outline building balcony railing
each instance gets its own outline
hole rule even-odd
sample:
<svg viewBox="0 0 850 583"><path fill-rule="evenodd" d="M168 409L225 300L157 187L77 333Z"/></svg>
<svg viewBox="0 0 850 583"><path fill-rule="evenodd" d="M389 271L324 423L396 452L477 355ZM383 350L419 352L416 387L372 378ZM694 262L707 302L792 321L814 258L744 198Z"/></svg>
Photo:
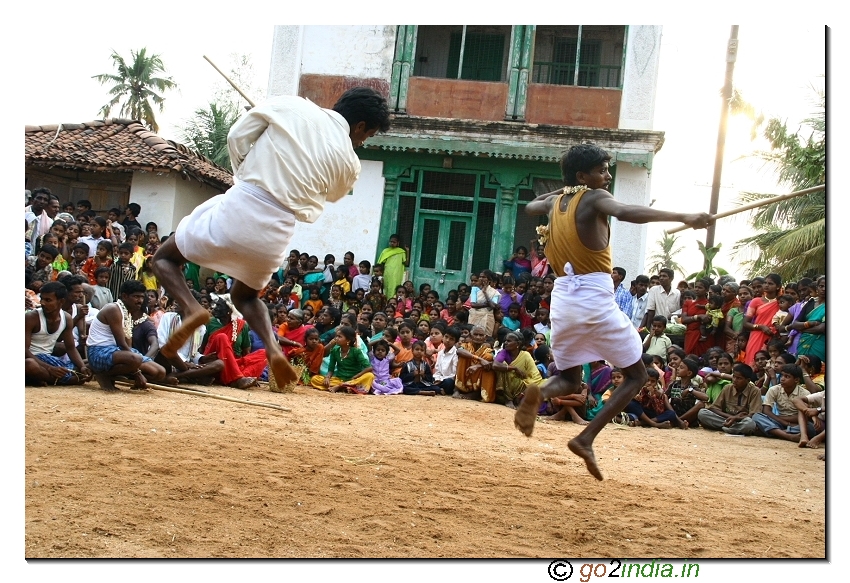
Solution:
<svg viewBox="0 0 850 583"><path fill-rule="evenodd" d="M533 65L531 82L535 83L557 85L574 85L588 87L620 88L621 84L621 65L579 65L578 82L575 84L575 64L535 61Z"/></svg>

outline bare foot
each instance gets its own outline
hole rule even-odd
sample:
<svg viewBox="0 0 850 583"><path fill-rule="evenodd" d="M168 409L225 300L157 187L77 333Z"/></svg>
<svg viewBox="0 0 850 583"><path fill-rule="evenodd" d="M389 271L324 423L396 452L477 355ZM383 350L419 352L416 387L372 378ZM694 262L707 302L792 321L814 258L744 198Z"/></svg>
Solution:
<svg viewBox="0 0 850 583"><path fill-rule="evenodd" d="M469 400L474 398L474 393L465 393L461 391L456 389L452 396L453 398Z"/></svg>
<svg viewBox="0 0 850 583"><path fill-rule="evenodd" d="M597 465L591 444L585 444L579 440L579 436L569 441L568 446L573 453L584 459L588 470L591 474L599 480L603 480L603 477Z"/></svg>
<svg viewBox="0 0 850 583"><path fill-rule="evenodd" d="M535 385L529 385L526 389L525 396L517 410L514 417L515 425L524 435L531 436L533 431L534 425L542 398L539 386Z"/></svg>
<svg viewBox="0 0 850 583"><path fill-rule="evenodd" d="M584 426L589 424L589 422L580 417L575 411L574 409L570 408L568 410L572 421L577 424Z"/></svg>
<svg viewBox="0 0 850 583"><path fill-rule="evenodd" d="M689 422L687 421L682 421L680 426L680 430L681 429L685 430L689 428Z"/></svg>
<svg viewBox="0 0 850 583"><path fill-rule="evenodd" d="M671 429L672 427L670 421L667 421L659 423L653 426L656 428L663 429Z"/></svg>
<svg viewBox="0 0 850 583"><path fill-rule="evenodd" d="M169 359L176 357L178 349L182 347L198 327L207 323L210 319L210 314L202 308L182 319L181 325L177 328L164 346L160 350L163 356Z"/></svg>
<svg viewBox="0 0 850 583"><path fill-rule="evenodd" d="M807 442L806 447L813 449L819 449L820 445L818 442L812 441L811 442ZM803 447L802 442L801 443L800 447Z"/></svg>
<svg viewBox="0 0 850 583"><path fill-rule="evenodd" d="M289 362L287 358L279 351L268 354L269 366L275 379L279 386L283 387L291 383L296 383L299 379L296 371Z"/></svg>
<svg viewBox="0 0 850 583"><path fill-rule="evenodd" d="M108 392L113 392L118 391L117 387L115 386L113 377L105 373L94 373L94 378L98 383L101 389Z"/></svg>
<svg viewBox="0 0 850 583"><path fill-rule="evenodd" d="M179 380L176 376L172 375L169 375L164 378L162 382L166 385L170 385L174 386L179 385Z"/></svg>
<svg viewBox="0 0 850 583"><path fill-rule="evenodd" d="M132 377L134 380L134 384L132 388L136 390L145 390L148 388L146 379L143 373L139 370L132 375Z"/></svg>
<svg viewBox="0 0 850 583"><path fill-rule="evenodd" d="M799 448L804 448L808 446L809 441L801 439L798 445ZM814 447L817 448L817 446Z"/></svg>

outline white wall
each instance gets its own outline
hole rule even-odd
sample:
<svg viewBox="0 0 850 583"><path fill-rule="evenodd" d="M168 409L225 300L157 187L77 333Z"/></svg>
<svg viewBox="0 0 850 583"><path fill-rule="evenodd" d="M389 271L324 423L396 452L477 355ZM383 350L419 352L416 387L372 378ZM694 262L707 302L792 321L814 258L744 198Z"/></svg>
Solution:
<svg viewBox="0 0 850 583"><path fill-rule="evenodd" d="M611 226L612 258L614 266L623 267L627 273L625 282L627 286L630 281L643 272L647 237L647 229L645 225L621 222L612 217ZM642 167L635 167L628 163L621 162L617 164L615 191L615 199L625 204L632 204L645 206L649 204L650 184L650 178L646 169Z"/></svg>
<svg viewBox="0 0 850 583"><path fill-rule="evenodd" d="M175 173L162 174L143 172L134 172L132 181L129 201L139 204L142 209L139 221L144 227L147 222L156 222L160 236L166 235L174 231L182 218L191 213L194 208L215 195L220 194L219 190L196 180L184 180Z"/></svg>
<svg viewBox="0 0 850 583"><path fill-rule="evenodd" d="M337 75L354 77L390 79L395 45L396 25L336 26L315 26L293 25L289 26L275 26L269 77L268 96L287 95L297 95L300 76L304 74Z"/></svg>
<svg viewBox="0 0 850 583"><path fill-rule="evenodd" d="M129 201L141 205L141 215L137 218L143 229L147 222L156 222L160 236L170 233L173 229L171 226L173 221L177 178L175 173L161 174L137 171L133 173Z"/></svg>
<svg viewBox="0 0 850 583"><path fill-rule="evenodd" d="M627 44L619 127L621 129L652 130L655 105L655 96L658 76L662 26L636 25L628 27Z"/></svg>
<svg viewBox="0 0 850 583"><path fill-rule="evenodd" d="M268 96L297 95L299 83L301 64L301 50L303 42L304 25L293 25L291 26L275 26L274 32L271 61L269 73Z"/></svg>
<svg viewBox="0 0 850 583"><path fill-rule="evenodd" d="M295 232L287 251L294 249L319 257L320 267L325 254L334 254L338 264L342 264L344 252L351 251L355 254L355 264L364 259L373 263L376 257L384 188L383 163L378 161L362 160L360 176L354 186L352 195L348 195L336 203L325 204L323 213L315 223L296 223Z"/></svg>
<svg viewBox="0 0 850 583"><path fill-rule="evenodd" d="M377 78L390 79L395 45L396 25L362 25L358 26L304 26L301 60L301 74L340 75L363 78Z"/></svg>

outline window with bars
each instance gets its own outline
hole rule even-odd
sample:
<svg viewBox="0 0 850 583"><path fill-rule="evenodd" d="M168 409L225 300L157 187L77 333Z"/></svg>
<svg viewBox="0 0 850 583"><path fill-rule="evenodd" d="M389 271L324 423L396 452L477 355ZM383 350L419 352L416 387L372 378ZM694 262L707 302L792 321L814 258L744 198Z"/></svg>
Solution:
<svg viewBox="0 0 850 583"><path fill-rule="evenodd" d="M506 78L508 52L506 48L507 42L511 37L511 26L485 25L487 26L467 25L436 26L420 25L417 29L417 42L413 72L414 76L455 79L504 82Z"/></svg>
<svg viewBox="0 0 850 583"><path fill-rule="evenodd" d="M622 69L624 52L625 26L581 26L538 26L535 40L535 59L532 72L532 82L537 83L559 85L571 85L589 87L620 87L622 82Z"/></svg>

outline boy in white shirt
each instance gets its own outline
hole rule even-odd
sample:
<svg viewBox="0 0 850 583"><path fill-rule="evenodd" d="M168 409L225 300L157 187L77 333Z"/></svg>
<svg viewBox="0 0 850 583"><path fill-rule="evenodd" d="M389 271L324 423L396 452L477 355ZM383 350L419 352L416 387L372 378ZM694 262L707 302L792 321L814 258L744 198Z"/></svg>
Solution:
<svg viewBox="0 0 850 583"><path fill-rule="evenodd" d="M455 386L455 378L457 370L457 350L456 345L461 335L460 331L454 327L450 327L443 333L443 341L442 348L438 351L435 365L433 371L435 385L440 386L440 395L453 395Z"/></svg>

